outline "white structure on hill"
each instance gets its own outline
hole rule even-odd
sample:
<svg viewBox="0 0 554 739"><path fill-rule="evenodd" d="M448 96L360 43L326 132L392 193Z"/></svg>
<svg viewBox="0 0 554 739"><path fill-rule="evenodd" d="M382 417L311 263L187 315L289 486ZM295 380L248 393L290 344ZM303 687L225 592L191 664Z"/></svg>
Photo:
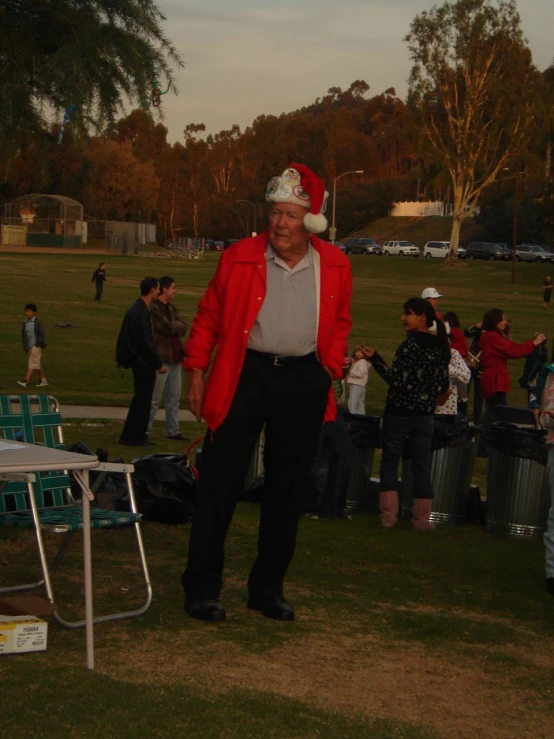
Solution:
<svg viewBox="0 0 554 739"><path fill-rule="evenodd" d="M449 217L453 216L453 208L452 204L441 201L403 201L394 204L390 215L396 217L428 217L432 216ZM479 212L477 208L476 214Z"/></svg>

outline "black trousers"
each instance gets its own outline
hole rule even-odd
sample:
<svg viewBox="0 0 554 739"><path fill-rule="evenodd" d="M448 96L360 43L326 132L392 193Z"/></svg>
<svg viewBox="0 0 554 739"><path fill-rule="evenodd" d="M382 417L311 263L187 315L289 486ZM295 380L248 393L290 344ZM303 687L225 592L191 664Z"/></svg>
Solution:
<svg viewBox="0 0 554 739"><path fill-rule="evenodd" d="M101 299L102 294L103 290L103 282L97 282L95 283L96 291L95 301L100 301Z"/></svg>
<svg viewBox="0 0 554 739"><path fill-rule="evenodd" d="M473 421L475 425L480 425L482 412L483 400L480 388L480 380L478 371L471 369L471 377L470 384L468 387L468 396L472 384L474 391L473 412Z"/></svg>
<svg viewBox="0 0 554 739"><path fill-rule="evenodd" d="M219 599L224 563L224 540L242 489L255 444L265 423L265 493L261 505L258 542L258 555L250 574L248 584L250 596L256 598L283 594L283 579L294 553L303 487L308 484L312 462L315 457L330 385L330 377L314 356L297 364L277 366L265 358L248 351L232 405L224 422L212 435L208 432L203 446L197 507L192 521L187 567L181 579L187 598Z"/></svg>
<svg viewBox="0 0 554 739"><path fill-rule="evenodd" d="M482 428L478 446L478 452L479 456L488 456L488 444L486 440L486 435L489 433L491 425L493 422L494 410L497 405L506 405L507 399L507 394L504 392L497 392L486 400L486 406L484 415L482 421Z"/></svg>
<svg viewBox="0 0 554 739"><path fill-rule="evenodd" d="M143 442L147 430L156 375L156 370L139 357L133 363L132 368L134 384L134 394L121 435L120 440L128 444L139 443Z"/></svg>
<svg viewBox="0 0 554 739"><path fill-rule="evenodd" d="M326 472L324 488L322 492L320 504L317 509L317 513L323 518L339 518L344 516L345 512L347 493L350 480L350 474L354 459L354 448L344 420L343 411L339 409L336 420L323 425L320 441L320 463Z"/></svg>

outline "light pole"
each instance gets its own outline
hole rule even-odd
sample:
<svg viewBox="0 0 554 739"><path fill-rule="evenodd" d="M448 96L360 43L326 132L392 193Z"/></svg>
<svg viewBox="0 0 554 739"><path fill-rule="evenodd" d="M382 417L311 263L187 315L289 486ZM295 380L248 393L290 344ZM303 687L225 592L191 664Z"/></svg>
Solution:
<svg viewBox="0 0 554 739"><path fill-rule="evenodd" d="M518 164L515 176L514 208L513 219L513 229L512 252L512 284L515 284L516 280L516 255L517 239L518 217L520 190L520 168Z"/></svg>
<svg viewBox="0 0 554 739"><path fill-rule="evenodd" d="M513 219L512 244L512 253L511 257L512 261L511 280L512 284L516 284L516 266L517 256L516 252L517 246L517 241L518 217L520 197L520 176L522 172L520 169L520 163L517 163L517 168L515 172L511 177L513 177L515 181L514 186L514 196ZM506 166L503 170L509 170Z"/></svg>
<svg viewBox="0 0 554 739"><path fill-rule="evenodd" d="M247 203L253 207L254 211L253 228L253 232L256 233L256 229L257 211L256 205L251 201L246 199L237 199L235 202Z"/></svg>
<svg viewBox="0 0 554 739"><path fill-rule="evenodd" d="M332 224L330 228L330 233L331 241L334 245L336 234L335 220L336 208L336 185L338 180L345 176L349 174L363 174L363 170L357 170L345 172L340 175L334 179L333 188L332 213Z"/></svg>

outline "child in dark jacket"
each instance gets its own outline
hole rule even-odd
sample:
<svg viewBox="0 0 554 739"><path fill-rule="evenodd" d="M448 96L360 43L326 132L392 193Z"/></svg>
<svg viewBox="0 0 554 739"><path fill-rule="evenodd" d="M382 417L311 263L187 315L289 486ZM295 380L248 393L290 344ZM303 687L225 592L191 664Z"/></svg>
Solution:
<svg viewBox="0 0 554 739"><path fill-rule="evenodd" d="M376 350L370 349L368 355L376 371L389 385L383 421L383 446L381 463L379 500L381 525L386 528L394 526L397 520L398 508L398 468L405 441L409 439L411 444L414 492L412 525L418 530L432 530L436 527L429 521L433 492L430 473L432 448L433 418L435 407L445 402L449 388L448 370L450 358L450 349L443 321L437 321L433 307L425 299L413 298L405 303L401 319L407 336L398 349L390 369ZM436 320L437 335L429 334L429 329Z"/></svg>
<svg viewBox="0 0 554 739"><path fill-rule="evenodd" d="M21 387L27 387L31 381L34 371L37 371L39 375L39 382L37 387L43 387L49 384L46 379L42 368L41 361L42 350L46 347L45 334L44 328L42 323L36 316L38 310L36 305L32 303L28 303L24 309L25 319L22 324L21 332L23 349L26 353L28 358L28 369L24 380L17 382Z"/></svg>

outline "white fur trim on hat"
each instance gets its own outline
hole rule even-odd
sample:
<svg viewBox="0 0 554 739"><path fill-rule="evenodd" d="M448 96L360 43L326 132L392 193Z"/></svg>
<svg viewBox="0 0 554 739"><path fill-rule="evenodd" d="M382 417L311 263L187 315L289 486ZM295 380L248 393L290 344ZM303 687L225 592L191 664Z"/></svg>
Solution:
<svg viewBox="0 0 554 739"><path fill-rule="evenodd" d="M328 222L326 217L322 213L318 214L309 213L304 216L304 224L307 230L312 233L316 234L324 232L328 226Z"/></svg>

